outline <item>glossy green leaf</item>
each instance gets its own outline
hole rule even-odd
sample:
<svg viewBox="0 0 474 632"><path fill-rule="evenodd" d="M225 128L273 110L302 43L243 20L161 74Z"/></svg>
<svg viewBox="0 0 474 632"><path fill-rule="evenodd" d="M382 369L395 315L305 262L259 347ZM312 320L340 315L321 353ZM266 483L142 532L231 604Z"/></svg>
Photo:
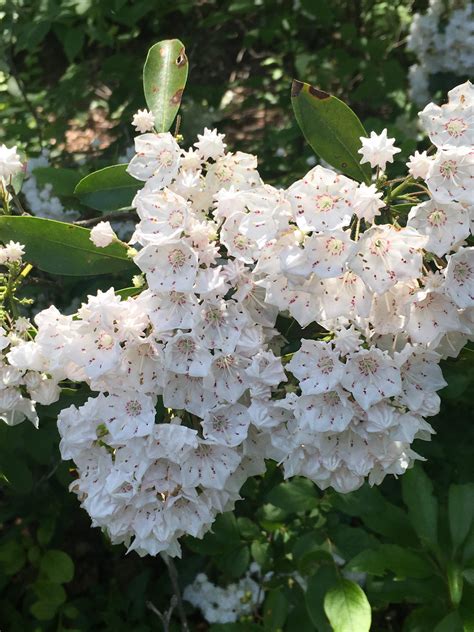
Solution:
<svg viewBox="0 0 474 632"><path fill-rule="evenodd" d="M177 39L160 41L149 49L143 72L144 93L148 107L155 117L155 129L159 132L165 132L169 130L178 111L188 75L188 62L183 44Z"/></svg>
<svg viewBox="0 0 474 632"><path fill-rule="evenodd" d="M427 558L419 553L397 545L383 544L376 550L367 550L363 551L354 557L348 564L348 569L352 571L361 572L365 572L375 575L384 575L386 571L392 571L396 577L405 578L405 577L422 578L428 577L433 574L433 569Z"/></svg>
<svg viewBox="0 0 474 632"><path fill-rule="evenodd" d="M325 161L346 175L358 181L370 183L371 175L371 169L367 164L361 165L360 160L361 156L358 152L361 146L360 137L368 135L356 114L341 100L306 83L294 80L292 85L291 100L296 119L306 139L315 152Z"/></svg>
<svg viewBox="0 0 474 632"><path fill-rule="evenodd" d="M323 607L324 602L324 598L329 589L336 585L338 578L337 571L334 564L320 566L320 568L308 580L305 598L307 611L318 632L332 632Z"/></svg>
<svg viewBox="0 0 474 632"><path fill-rule="evenodd" d="M74 564L70 556L66 553L62 551L53 549L47 551L41 560L40 569L44 577L46 577L51 582L60 584L69 582L73 579L74 573Z"/></svg>
<svg viewBox="0 0 474 632"><path fill-rule="evenodd" d="M85 228L57 221L34 217L1 216L0 221L0 241L5 242L12 240L18 241L25 245L25 260L33 264L43 271L54 274L70 276L86 276L136 270L135 265L127 258L127 248L122 244L114 243L104 248L97 248L90 239L90 230Z"/></svg>
<svg viewBox="0 0 474 632"><path fill-rule="evenodd" d="M290 481L281 483L272 489L268 495L267 500L274 505L289 512L305 511L315 508L318 504L318 498L314 484L308 479L300 477L296 477Z"/></svg>
<svg viewBox="0 0 474 632"><path fill-rule="evenodd" d="M90 174L81 179L75 188L74 193L80 200L85 205L102 212L106 212L128 208L132 205L133 198L139 189L144 185L126 172L128 164L119 164L106 167Z"/></svg>
<svg viewBox="0 0 474 632"><path fill-rule="evenodd" d="M474 522L474 483L459 485L451 485L449 489L448 502L448 508L449 524L452 542L454 550L461 546L465 540Z"/></svg>
<svg viewBox="0 0 474 632"><path fill-rule="evenodd" d="M240 547L224 552L216 558L216 564L219 569L231 577L237 578L243 575L249 566L250 560L250 552L248 546L238 546Z"/></svg>
<svg viewBox="0 0 474 632"><path fill-rule="evenodd" d="M268 591L263 607L263 612L264 628L266 632L277 632L282 630L288 614L289 605L286 597L281 587Z"/></svg>
<svg viewBox="0 0 474 632"><path fill-rule="evenodd" d="M369 632L371 623L371 607L363 590L358 584L344 578L339 578L337 583L329 589L324 598L324 610L332 626L334 632Z"/></svg>
<svg viewBox="0 0 474 632"><path fill-rule="evenodd" d="M33 173L39 185L43 187L51 183L53 193L58 196L73 196L75 188L81 179L81 175L77 170L64 168L46 167L39 167L33 170Z"/></svg>
<svg viewBox="0 0 474 632"><path fill-rule="evenodd" d="M438 539L438 504L436 499L433 494L433 487L431 481L421 467L417 466L406 472L402 478L402 494L404 502L408 509L410 520L418 536L422 542L433 547L437 545Z"/></svg>

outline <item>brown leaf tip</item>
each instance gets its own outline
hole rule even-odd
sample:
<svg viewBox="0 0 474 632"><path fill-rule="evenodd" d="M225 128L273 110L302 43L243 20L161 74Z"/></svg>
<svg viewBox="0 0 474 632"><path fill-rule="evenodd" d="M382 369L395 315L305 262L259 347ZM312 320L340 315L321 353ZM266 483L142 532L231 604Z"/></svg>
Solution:
<svg viewBox="0 0 474 632"><path fill-rule="evenodd" d="M310 86L309 89L309 93L317 98L321 100L325 99L330 98L330 94L327 93L312 86Z"/></svg>
<svg viewBox="0 0 474 632"><path fill-rule="evenodd" d="M187 58L185 52L185 48L183 47L180 51L178 56L176 60L176 64L179 68L180 67L184 66L187 62Z"/></svg>
<svg viewBox="0 0 474 632"><path fill-rule="evenodd" d="M291 88L291 97L297 97L300 93L303 88L304 84L304 83L297 80L293 80Z"/></svg>

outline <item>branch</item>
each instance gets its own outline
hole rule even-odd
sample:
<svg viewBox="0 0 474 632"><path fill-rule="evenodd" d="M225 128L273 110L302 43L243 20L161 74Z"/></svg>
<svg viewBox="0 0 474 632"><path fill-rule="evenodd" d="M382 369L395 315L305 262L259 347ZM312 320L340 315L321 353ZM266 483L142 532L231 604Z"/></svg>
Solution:
<svg viewBox="0 0 474 632"><path fill-rule="evenodd" d="M178 600L175 594L171 599L169 609L163 614L159 611L153 603L149 601L146 602L146 606L159 617L163 625L163 632L169 632L170 626L170 622L173 611L177 604Z"/></svg>
<svg viewBox="0 0 474 632"><path fill-rule="evenodd" d="M189 627L187 621L181 594L178 581L178 575L176 567L172 559L165 553L161 553L161 556L167 566L168 572L171 582L172 586L177 602L177 607L181 623L182 632L189 632Z"/></svg>
<svg viewBox="0 0 474 632"><path fill-rule="evenodd" d="M137 218L135 211L114 211L107 214L97 217L91 218L84 220L75 221L74 225L85 227L93 226L97 224L102 221L117 220L136 220Z"/></svg>

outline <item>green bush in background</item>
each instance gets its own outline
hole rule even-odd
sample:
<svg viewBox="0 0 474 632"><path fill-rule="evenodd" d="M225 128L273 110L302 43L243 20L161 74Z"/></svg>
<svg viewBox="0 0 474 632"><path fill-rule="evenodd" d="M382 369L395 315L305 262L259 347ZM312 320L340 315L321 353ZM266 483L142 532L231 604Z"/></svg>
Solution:
<svg viewBox="0 0 474 632"><path fill-rule="evenodd" d="M2 143L19 142L29 157L52 145L54 163L83 172L80 162L87 156L88 170L112 163L132 142L131 116L143 104L140 75L145 52L156 40L174 36L186 43L191 77L183 100L181 132L186 142L205 126L217 125L233 148L258 152L264 179L281 184L306 172L313 156L294 119L290 103L290 81L295 77L318 85L348 102L369 129L389 128L389 134L403 139L400 165L417 145L416 110L407 99L407 69L411 59L403 46L413 11L424 8L427 3L305 0L200 1L38 0L3 2L0 50ZM217 583L226 584L244 574L253 560L273 575L266 583L264 606L251 621L209 627L214 632L276 631L301 632L340 630L345 615L362 611L357 585L346 578L349 573L364 573L364 589L372 607L373 632L455 632L474 630L474 458L474 429L469 418L469 394L473 385L472 350L466 349L457 360L445 362L443 370L450 385L442 392L443 410L433 421L437 440L418 449L429 460L399 480L386 480L379 490L365 488L345 496L319 491L305 479L283 482L276 467L246 484L234 514L223 514L203 541L187 539L182 560L176 563L182 588L203 571ZM144 632L161 629L161 623L146 602L165 612L173 593L162 558L125 557L123 548L111 546L100 532L91 529L88 517L68 491L71 475L59 456L54 404L43 411L41 433L29 425L0 428L0 629L8 632L87 631ZM107 278L63 281L52 287L45 282L30 292L65 305L109 282ZM192 630L208 630L199 613L186 604ZM76 183L54 182L59 196L67 201ZM338 594L327 599L326 588L337 582ZM92 129L87 150L79 142ZM293 578L296 572L303 578L306 591ZM170 629L181 629L177 618Z"/></svg>

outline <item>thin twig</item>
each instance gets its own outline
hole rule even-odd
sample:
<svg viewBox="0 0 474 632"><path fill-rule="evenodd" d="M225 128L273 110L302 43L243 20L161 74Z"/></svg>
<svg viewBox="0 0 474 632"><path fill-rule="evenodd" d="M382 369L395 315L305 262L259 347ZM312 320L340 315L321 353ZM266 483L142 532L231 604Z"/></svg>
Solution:
<svg viewBox="0 0 474 632"><path fill-rule="evenodd" d="M97 217L76 221L75 220L74 225L85 227L93 226L97 224L102 221L117 220L136 220L137 217L135 211L114 211Z"/></svg>
<svg viewBox="0 0 474 632"><path fill-rule="evenodd" d="M173 595L170 602L170 605L167 611L163 614L159 611L153 603L149 601L146 602L146 606L155 614L159 617L163 625L163 632L169 632L170 626L170 622L173 611L177 604L178 600L176 596L177 595Z"/></svg>
<svg viewBox="0 0 474 632"><path fill-rule="evenodd" d="M161 556L167 566L168 571L174 593L177 599L177 608L181 622L182 632L189 632L189 627L187 621L178 580L178 573L175 565L172 559L166 553L162 553Z"/></svg>

